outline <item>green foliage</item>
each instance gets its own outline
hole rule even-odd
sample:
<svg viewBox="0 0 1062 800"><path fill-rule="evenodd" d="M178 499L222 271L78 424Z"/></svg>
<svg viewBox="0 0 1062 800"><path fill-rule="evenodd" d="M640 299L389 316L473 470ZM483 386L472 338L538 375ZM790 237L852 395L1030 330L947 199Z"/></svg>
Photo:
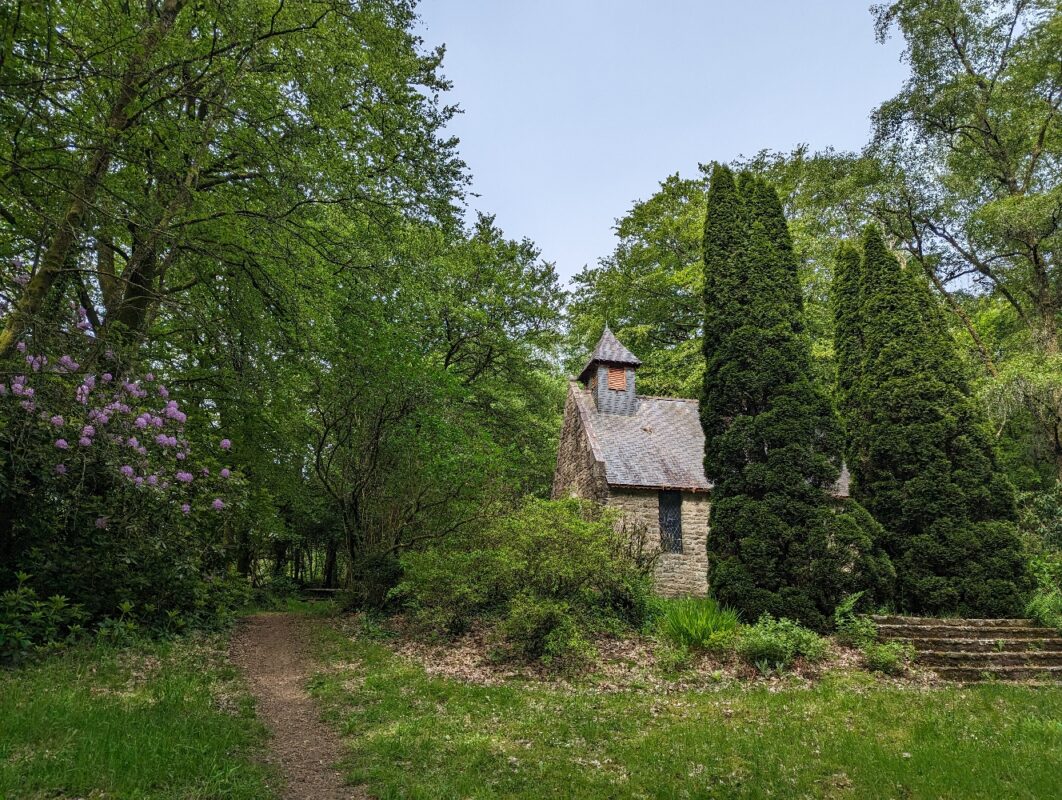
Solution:
<svg viewBox="0 0 1062 800"><path fill-rule="evenodd" d="M504 644L512 655L568 668L586 659L591 651L587 638L593 633L616 632L642 626L650 612L648 564L639 563L629 552L625 535L615 529L612 518L593 505L574 500L544 501L531 499L516 512L442 546L401 555L403 579L390 594L409 611L414 622L429 635L446 636L465 631L478 618L497 625Z"/></svg>
<svg viewBox="0 0 1062 800"><path fill-rule="evenodd" d="M883 532L858 505L833 499L829 492L839 473L842 436L828 398L813 382L795 260L784 215L776 193L760 180L744 174L738 186L728 168L716 166L709 191L705 227L705 377L701 413L706 439L705 473L714 483L709 545L710 583L717 598L752 619L766 613L794 618L821 630L842 596L861 589L884 601L891 592L891 567L878 542Z"/></svg>
<svg viewBox="0 0 1062 800"><path fill-rule="evenodd" d="M1031 569L1035 582L1035 588L1025 608L1025 613L1040 624L1062 630L1062 551L1050 550L1033 555L1031 562Z"/></svg>
<svg viewBox="0 0 1062 800"><path fill-rule="evenodd" d="M790 619L783 618L777 619L765 613L754 625L746 626L741 629L736 646L737 653L747 662L764 671L764 666L770 669L783 669L791 665L796 658L801 657L810 662L820 661L826 656L828 645L826 639Z"/></svg>
<svg viewBox="0 0 1062 800"><path fill-rule="evenodd" d="M41 651L58 648L79 638L86 615L80 606L70 604L66 597L55 595L45 600L39 599L36 593L27 583L29 576L24 573L18 573L16 587L0 593L0 666L15 663Z"/></svg>
<svg viewBox="0 0 1062 800"><path fill-rule="evenodd" d="M858 349L839 361L839 383L849 442L847 460L853 475L853 494L890 533L885 542L897 571L898 602L902 609L924 613L956 613L974 616L1013 616L1023 608L1028 582L1017 533L1014 490L998 467L993 449L973 400L955 346L946 329L942 310L923 284L888 251L877 227L869 226L864 234L862 259L856 260L850 248L842 250L837 275L839 291L835 308L837 334L858 341ZM851 342L840 342L838 352L848 352Z"/></svg>
<svg viewBox="0 0 1062 800"><path fill-rule="evenodd" d="M1058 551L1062 551L1062 486L1057 485L1050 490L1042 492L1027 492L1019 496L1019 522L1022 530L1033 539L1038 548Z"/></svg>
<svg viewBox="0 0 1062 800"><path fill-rule="evenodd" d="M914 647L898 642L866 642L861 648L863 663L864 667L873 672L880 672L891 675L899 675L904 673L915 655Z"/></svg>
<svg viewBox="0 0 1062 800"><path fill-rule="evenodd" d="M1060 286L1057 257L1062 247L1061 202L1057 165L1062 154L1062 138L1058 134L1058 95L1062 88L1062 70L1056 57L1062 46L1057 3L1043 0L1028 2L929 3L922 0L893 0L873 7L880 41L895 31L904 39L909 75L899 92L876 109L870 154L880 159L891 179L882 182L876 204L879 217L915 259L916 264L945 283L955 276L972 274L992 301L1008 308L1025 340L1019 353L997 349L992 341L979 346L979 360L999 363L991 382L1017 399L1018 412L1032 421L1042 462L1057 477L1062 459L1062 440L1059 428L1062 374L1058 367Z"/></svg>
<svg viewBox="0 0 1062 800"><path fill-rule="evenodd" d="M833 619L836 638L842 643L852 646L863 647L875 641L877 637L877 626L870 618L856 613L855 609L865 592L857 592L845 598L838 605L834 611Z"/></svg>
<svg viewBox="0 0 1062 800"><path fill-rule="evenodd" d="M739 622L737 613L733 610L722 606L712 598L685 598L668 601L663 614L658 623L660 631L675 647L686 649L725 650L731 645L736 634Z"/></svg>

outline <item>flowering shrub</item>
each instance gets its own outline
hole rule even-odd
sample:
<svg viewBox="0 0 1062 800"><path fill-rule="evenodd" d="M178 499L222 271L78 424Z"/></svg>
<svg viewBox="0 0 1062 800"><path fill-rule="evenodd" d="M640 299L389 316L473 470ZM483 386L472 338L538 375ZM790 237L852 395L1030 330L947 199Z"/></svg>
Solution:
<svg viewBox="0 0 1062 800"><path fill-rule="evenodd" d="M63 353L27 342L17 344L19 361L0 372L0 562L32 574L33 588L44 594L59 592L83 606L93 620L115 613L121 604L132 604L137 621L150 625L160 624L172 610L206 616L216 611L202 606L201 582L218 571L224 575L229 510L242 502L244 484L225 461L231 443L206 426L191 428L188 413L163 382L150 372L133 374L91 336L69 332ZM78 309L75 329L86 331L84 309ZM0 590L12 579L10 574L0 574Z"/></svg>

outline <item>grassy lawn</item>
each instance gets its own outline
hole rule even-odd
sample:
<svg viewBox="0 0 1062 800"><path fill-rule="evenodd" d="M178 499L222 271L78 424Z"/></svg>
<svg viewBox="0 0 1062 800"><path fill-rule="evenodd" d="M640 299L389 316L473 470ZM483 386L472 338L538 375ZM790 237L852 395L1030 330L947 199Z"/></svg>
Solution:
<svg viewBox="0 0 1062 800"><path fill-rule="evenodd" d="M226 663L222 638L189 638L173 643L142 644L126 648L86 647L53 656L37 664L0 672L0 798L271 798L269 770L256 761L265 733L254 719L250 700L235 680L235 672Z"/></svg>
<svg viewBox="0 0 1062 800"><path fill-rule="evenodd" d="M331 667L315 679L313 691L348 738L352 749L347 771L378 798L709 798L726 797L947 798L1048 798L1062 795L1062 689L990 685L925 689L885 685L868 676L833 674L812 687L725 684L714 690L657 695L639 691L604 693L591 687L566 689L527 682L485 688L430 676L370 638L347 639L335 631L323 632L322 653Z"/></svg>

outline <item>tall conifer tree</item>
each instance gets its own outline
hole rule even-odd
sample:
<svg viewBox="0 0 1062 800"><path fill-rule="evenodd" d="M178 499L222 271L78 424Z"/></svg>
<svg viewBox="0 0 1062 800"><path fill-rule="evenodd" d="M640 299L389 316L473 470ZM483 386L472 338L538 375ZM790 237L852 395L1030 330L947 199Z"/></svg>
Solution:
<svg viewBox="0 0 1062 800"><path fill-rule="evenodd" d="M705 231L705 380L701 411L706 438L706 474L715 483L709 541L710 585L715 595L753 620L764 612L795 618L816 627L824 628L835 604L847 593L863 589L882 600L890 593L892 567L874 540L881 530L861 507L833 498L829 491L838 475L842 445L840 430L827 397L812 382L809 340L805 337L796 262L780 201L773 189L758 179L743 175L738 186L728 168L716 165L710 183Z"/></svg>
<svg viewBox="0 0 1062 800"><path fill-rule="evenodd" d="M922 280L904 269L888 249L875 226L864 232L862 260L857 260L849 247L840 252L835 279L834 305L839 397L848 433L848 461L853 474L853 493L889 532L888 547L897 571L898 602L905 611L1001 616L1021 613L1027 581L1016 528L1014 491L997 466L992 446L971 396L953 340L948 333L943 311Z"/></svg>

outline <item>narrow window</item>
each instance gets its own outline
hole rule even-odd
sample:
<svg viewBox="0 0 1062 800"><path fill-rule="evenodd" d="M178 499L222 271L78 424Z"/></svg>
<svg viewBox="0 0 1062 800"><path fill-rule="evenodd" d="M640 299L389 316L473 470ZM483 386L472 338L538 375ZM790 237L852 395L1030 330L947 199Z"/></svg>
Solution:
<svg viewBox="0 0 1062 800"><path fill-rule="evenodd" d="M661 541L661 547L664 552L682 553L681 512L682 499L680 491L662 490L659 494L659 518Z"/></svg>
<svg viewBox="0 0 1062 800"><path fill-rule="evenodd" d="M622 391L626 391L626 373L625 369L617 367L609 367L608 372L608 389Z"/></svg>

